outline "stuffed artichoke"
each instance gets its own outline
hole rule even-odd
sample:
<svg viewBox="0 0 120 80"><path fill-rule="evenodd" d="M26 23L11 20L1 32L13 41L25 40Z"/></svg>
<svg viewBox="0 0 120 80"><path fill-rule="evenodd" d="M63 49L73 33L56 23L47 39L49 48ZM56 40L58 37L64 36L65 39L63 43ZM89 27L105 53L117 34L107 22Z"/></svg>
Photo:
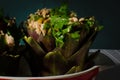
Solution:
<svg viewBox="0 0 120 80"><path fill-rule="evenodd" d="M91 61L88 61L89 55L88 57L89 49L97 34L102 28L102 27L103 26L99 25L94 16L78 18L77 14L74 12L69 10L67 6L65 5L63 5L57 8L49 9L46 8L40 9L38 9L35 13L31 13L28 17L28 18L24 23L25 25L23 30L24 34L24 39L28 46L32 49L34 54L37 54L37 56L40 56L42 62L41 63L42 68L39 76L43 76L58 75L73 73L81 71L87 68L88 66L87 64Z"/></svg>

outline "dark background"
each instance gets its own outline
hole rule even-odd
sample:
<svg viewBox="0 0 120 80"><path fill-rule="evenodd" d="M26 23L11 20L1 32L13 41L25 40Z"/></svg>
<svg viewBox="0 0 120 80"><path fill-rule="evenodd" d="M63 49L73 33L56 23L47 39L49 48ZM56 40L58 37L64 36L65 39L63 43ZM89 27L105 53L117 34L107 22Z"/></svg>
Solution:
<svg viewBox="0 0 120 80"><path fill-rule="evenodd" d="M99 22L101 24L105 27L104 28L98 35L91 48L95 48L110 49L120 49L120 35L119 37L120 31L120 11L120 5L119 0L0 0L0 8L3 8L5 12L6 15L8 15L12 17L16 17L17 23L18 25L21 21L26 20L26 19L29 14L34 12L38 9L44 8L45 7L50 8L58 6L63 2L67 2L69 6L70 9L76 11L79 17L91 16L95 16L96 18Z"/></svg>

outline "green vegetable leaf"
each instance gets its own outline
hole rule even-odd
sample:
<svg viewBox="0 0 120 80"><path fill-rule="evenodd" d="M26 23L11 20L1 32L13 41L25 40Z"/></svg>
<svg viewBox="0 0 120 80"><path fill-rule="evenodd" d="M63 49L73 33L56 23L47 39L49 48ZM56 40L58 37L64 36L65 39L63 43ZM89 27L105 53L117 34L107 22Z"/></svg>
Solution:
<svg viewBox="0 0 120 80"><path fill-rule="evenodd" d="M51 16L51 23L52 29L52 33L56 41L56 46L59 47L57 46L61 47L62 47L62 46L64 43L63 39L64 41L64 34L70 31L70 27L65 27L67 28L63 29L64 26L68 26L67 25L69 21L68 18L64 18L56 16Z"/></svg>
<svg viewBox="0 0 120 80"><path fill-rule="evenodd" d="M32 20L37 21L40 17L40 16L35 14L31 14L30 16L30 20Z"/></svg>
<svg viewBox="0 0 120 80"><path fill-rule="evenodd" d="M68 16L69 12L68 7L66 4L63 4L63 5L57 8L51 10L51 16L58 15L56 16L64 17L68 17L69 15Z"/></svg>
<svg viewBox="0 0 120 80"><path fill-rule="evenodd" d="M69 20L67 19L69 18L64 18L56 16L51 16L51 24L54 28L55 29L62 29L64 25L67 25Z"/></svg>
<svg viewBox="0 0 120 80"><path fill-rule="evenodd" d="M71 37L74 39L79 40L80 36L80 35L79 31L75 31L77 32L71 33Z"/></svg>

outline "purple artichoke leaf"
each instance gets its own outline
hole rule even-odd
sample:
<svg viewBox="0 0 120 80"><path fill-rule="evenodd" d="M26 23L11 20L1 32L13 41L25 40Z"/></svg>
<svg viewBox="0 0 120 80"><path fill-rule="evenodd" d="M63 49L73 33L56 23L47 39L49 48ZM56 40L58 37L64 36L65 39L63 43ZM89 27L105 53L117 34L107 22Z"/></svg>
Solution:
<svg viewBox="0 0 120 80"><path fill-rule="evenodd" d="M33 39L39 43L41 43L39 42L43 39L43 35L40 34L40 35L35 32L35 31L28 30L28 35L33 38Z"/></svg>

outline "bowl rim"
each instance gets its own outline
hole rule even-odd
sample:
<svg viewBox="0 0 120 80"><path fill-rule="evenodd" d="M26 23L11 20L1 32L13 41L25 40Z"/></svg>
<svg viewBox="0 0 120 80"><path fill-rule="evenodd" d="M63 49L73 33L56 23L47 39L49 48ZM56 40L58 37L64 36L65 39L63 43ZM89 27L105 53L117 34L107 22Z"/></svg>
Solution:
<svg viewBox="0 0 120 80"><path fill-rule="evenodd" d="M51 76L37 77L18 77L4 76L0 76L0 78L5 79L22 79L20 80L25 79L61 79L66 78L70 77L68 78L75 76L73 77L78 76L79 76L83 74L87 73L91 71L99 68L99 66L94 66L90 68L79 72L68 74L63 75Z"/></svg>

